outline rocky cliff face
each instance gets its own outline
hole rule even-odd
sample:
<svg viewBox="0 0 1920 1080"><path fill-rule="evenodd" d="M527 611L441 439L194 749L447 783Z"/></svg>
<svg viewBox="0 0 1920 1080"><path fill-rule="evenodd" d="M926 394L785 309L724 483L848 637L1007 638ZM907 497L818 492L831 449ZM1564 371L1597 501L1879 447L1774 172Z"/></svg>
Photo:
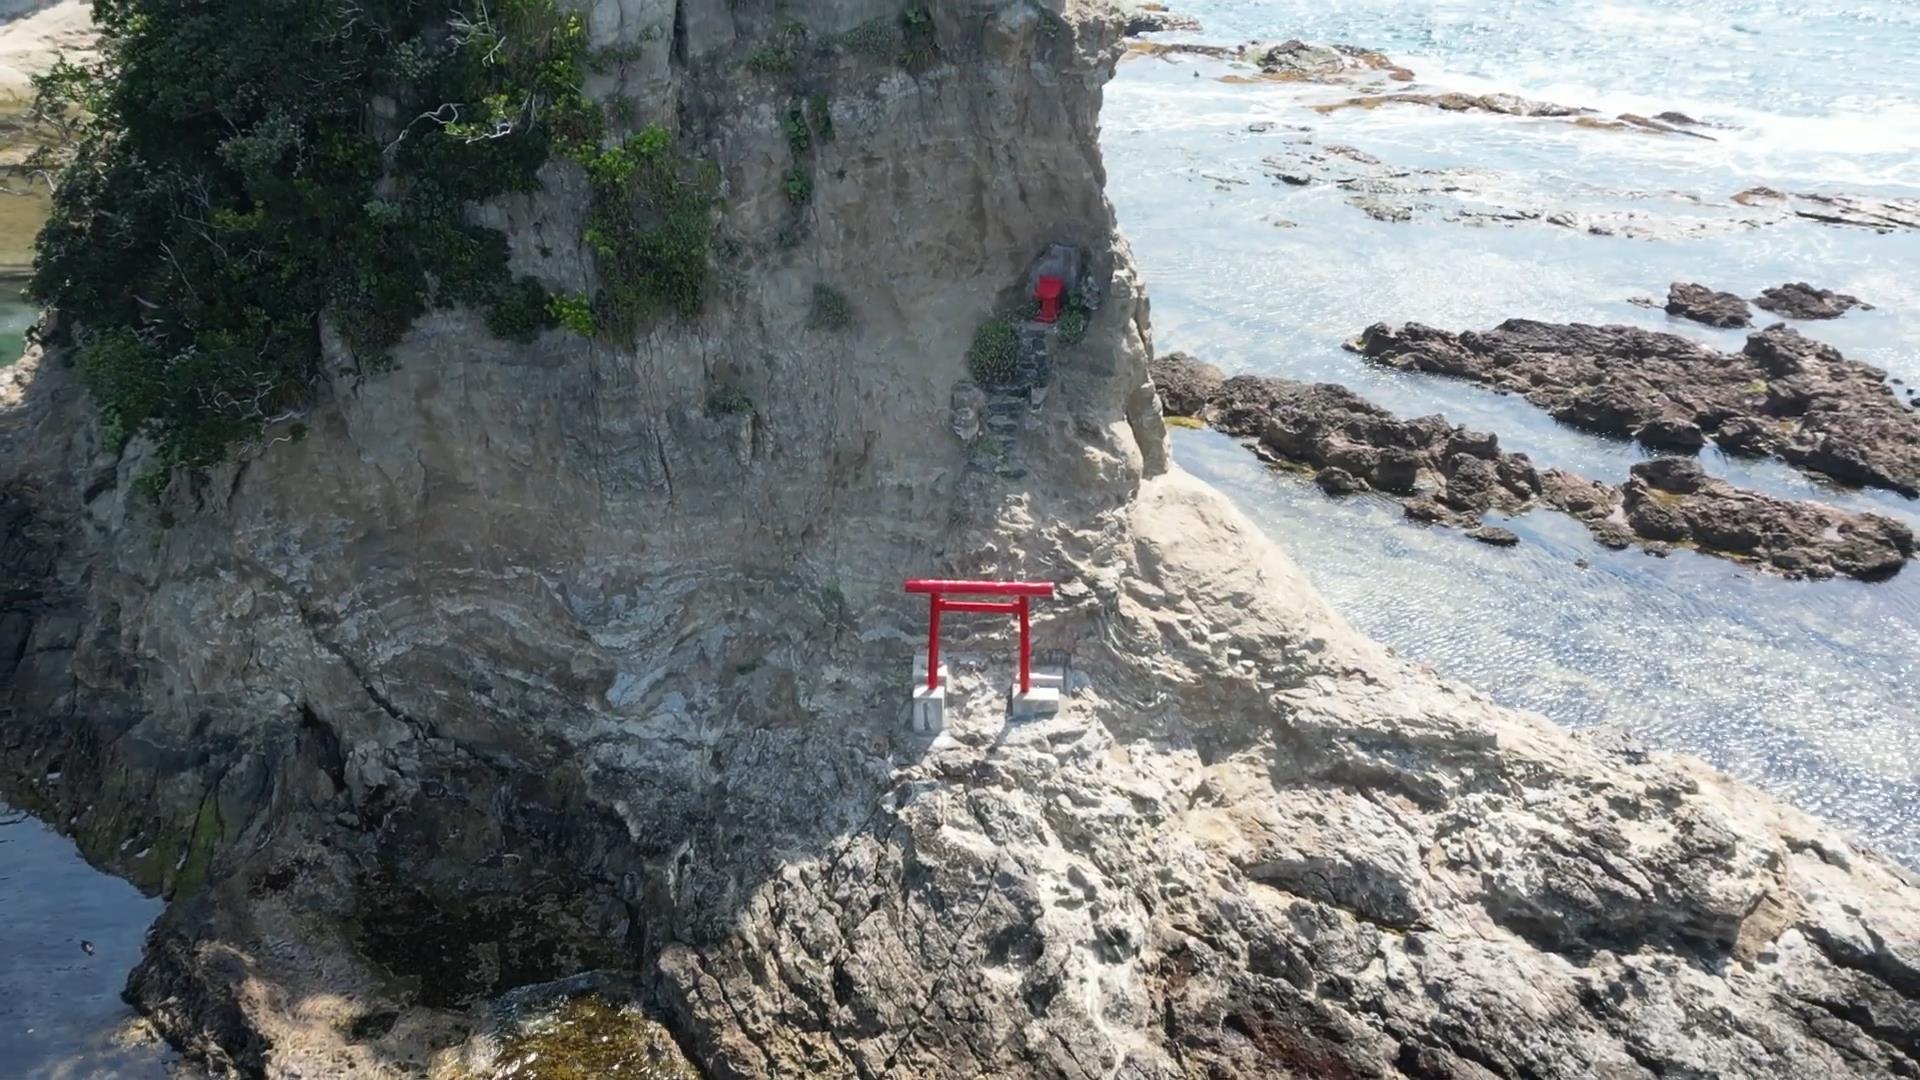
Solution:
<svg viewBox="0 0 1920 1080"><path fill-rule="evenodd" d="M598 90L672 126L718 165L725 183L720 283L706 315L617 348L553 332L531 348L502 345L461 312L416 325L388 372L363 373L341 349L311 410L155 508L133 492L142 451L106 449L58 355L32 356L7 377L0 412L4 792L74 832L95 859L175 898L129 991L172 1038L244 1075L400 1075L467 1037L477 1002L591 968L627 971L708 1076L1882 1076L1920 1071L1920 895L1896 869L1795 813L1695 766L1564 733L1391 659L1331 614L1281 556L1213 493L1170 468L1151 383L1146 304L1103 197L1096 128L1120 21L1092 4L957 0L930 6L935 53L909 65L848 45L781 72L742 62L796 19L812 42L852 41L901 17L896 2L849 0L788 9L719 0L593 4L592 33L633 57ZM901 578L930 573L1048 578L1064 585L1037 622L1041 647L1070 655L1072 695L1058 718L1017 725L1003 715L1009 636L991 623L956 628L949 732L929 741L901 722L923 610L898 593ZM1081 344L1054 343L1046 394L987 400L988 428L964 443L951 420L975 328L1015 303L1030 260L1056 241L1080 247L1103 299ZM481 209L513 237L517 267L566 290L586 285L580 176L554 165L543 193ZM784 118L796 93L826 96L837 137L813 149L813 197L795 214ZM850 297L854 325L830 330L809 316L819 284Z"/></svg>

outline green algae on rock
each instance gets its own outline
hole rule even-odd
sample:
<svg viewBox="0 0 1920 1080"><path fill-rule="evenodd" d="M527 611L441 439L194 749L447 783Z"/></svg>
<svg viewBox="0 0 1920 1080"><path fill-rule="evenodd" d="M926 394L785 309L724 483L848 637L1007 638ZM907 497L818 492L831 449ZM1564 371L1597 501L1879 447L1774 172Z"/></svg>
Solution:
<svg viewBox="0 0 1920 1080"><path fill-rule="evenodd" d="M437 1080L595 1080L617 1077L635 1080L700 1080L700 1075L663 1026L634 1005L619 1005L597 995L570 1000L556 1010L524 1024L521 1030L502 1039L491 1064L479 1072L459 1069L438 1074Z"/></svg>

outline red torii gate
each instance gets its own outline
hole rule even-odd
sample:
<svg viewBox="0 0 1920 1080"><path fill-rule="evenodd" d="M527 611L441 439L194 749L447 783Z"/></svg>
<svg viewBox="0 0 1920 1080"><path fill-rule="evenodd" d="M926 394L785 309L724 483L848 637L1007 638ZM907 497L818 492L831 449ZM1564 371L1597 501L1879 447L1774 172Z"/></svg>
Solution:
<svg viewBox="0 0 1920 1080"><path fill-rule="evenodd" d="M1024 695L1031 691L1030 601L1033 597L1053 597L1055 584L1043 582L1005 582L928 579L912 579L905 582L905 590L912 594L928 594L930 603L927 676L930 691L938 688L940 629L942 612L1008 614L1017 616L1020 630L1019 665L1019 692ZM948 599L946 594L1011 596L1016 599L1002 601L962 600Z"/></svg>

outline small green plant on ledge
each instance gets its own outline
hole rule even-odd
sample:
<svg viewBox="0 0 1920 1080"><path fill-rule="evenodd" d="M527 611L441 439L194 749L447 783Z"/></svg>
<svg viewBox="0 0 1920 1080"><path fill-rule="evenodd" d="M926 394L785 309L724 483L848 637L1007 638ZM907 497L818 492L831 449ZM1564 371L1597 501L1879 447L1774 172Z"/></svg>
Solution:
<svg viewBox="0 0 1920 1080"><path fill-rule="evenodd" d="M745 414L754 412L754 405L750 398L738 388L730 384L711 388L706 403L707 416L715 418Z"/></svg>
<svg viewBox="0 0 1920 1080"><path fill-rule="evenodd" d="M561 326L581 336L591 337L595 332L596 326L591 299L582 294L552 296L549 305L550 316Z"/></svg>
<svg viewBox="0 0 1920 1080"><path fill-rule="evenodd" d="M807 153L811 146L811 132L803 103L796 99L790 106L783 122L790 150L796 158Z"/></svg>
<svg viewBox="0 0 1920 1080"><path fill-rule="evenodd" d="M854 318L850 301L844 293L830 285L817 283L813 291L808 322L809 328L837 331L846 329L853 324Z"/></svg>
<svg viewBox="0 0 1920 1080"><path fill-rule="evenodd" d="M939 49L931 14L922 0L913 0L903 11L900 18L902 49L900 56L901 65L911 71L920 71L932 65L939 58Z"/></svg>
<svg viewBox="0 0 1920 1080"><path fill-rule="evenodd" d="M749 69L757 72L774 74L789 73L797 69L807 49L808 35L805 26L790 21L774 34L770 40L748 54L745 63Z"/></svg>
<svg viewBox="0 0 1920 1080"><path fill-rule="evenodd" d="M979 327L968 351L967 358L969 372L982 387L1004 386L1014 379L1018 350L1018 339L1013 327L1002 319L995 318Z"/></svg>
<svg viewBox="0 0 1920 1080"><path fill-rule="evenodd" d="M830 100L826 92L816 92L808 99L807 108L808 117L822 142L834 142L836 135L830 108Z"/></svg>
<svg viewBox="0 0 1920 1080"><path fill-rule="evenodd" d="M902 38L899 18L884 16L859 25L842 35L841 42L845 47L868 57L892 61L899 58Z"/></svg>
<svg viewBox="0 0 1920 1080"><path fill-rule="evenodd" d="M1090 325L1090 315L1085 308L1076 303L1066 306L1058 318L1057 327L1059 339L1065 344L1076 345L1084 341Z"/></svg>
<svg viewBox="0 0 1920 1080"><path fill-rule="evenodd" d="M783 184L784 190L790 202L796 206L804 206L811 201L813 194L813 181L807 169L803 167L796 167L787 171Z"/></svg>

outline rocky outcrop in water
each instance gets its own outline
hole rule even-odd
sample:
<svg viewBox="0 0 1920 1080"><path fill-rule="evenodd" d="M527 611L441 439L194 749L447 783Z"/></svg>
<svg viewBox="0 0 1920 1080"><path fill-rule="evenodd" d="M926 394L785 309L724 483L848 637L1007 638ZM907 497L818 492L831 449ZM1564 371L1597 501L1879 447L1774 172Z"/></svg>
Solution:
<svg viewBox="0 0 1920 1080"><path fill-rule="evenodd" d="M1379 51L1346 44L1315 44L1294 39L1276 44L1257 41L1237 46L1220 46L1179 42L1134 43L1131 54L1170 57L1185 55L1221 60L1258 69L1257 76L1229 74L1222 79L1229 82L1278 82L1332 84L1387 81L1406 82L1414 78L1413 72Z"/></svg>
<svg viewBox="0 0 1920 1080"><path fill-rule="evenodd" d="M1430 93L1404 91L1390 94L1366 95L1313 106L1316 111L1327 114L1353 108L1372 109L1393 105L1419 105L1449 112L1476 112L1527 118L1567 119L1581 127L1618 130L1633 130L1711 140L1712 136L1654 118L1628 113L1609 118L1598 115L1593 109L1530 99L1505 93L1473 94L1456 91Z"/></svg>
<svg viewBox="0 0 1920 1080"><path fill-rule="evenodd" d="M1742 206L1766 208L1797 218L1826 224L1870 228L1881 232L1920 229L1920 199L1830 194L1789 193L1766 187L1755 187L1735 194L1731 200Z"/></svg>
<svg viewBox="0 0 1920 1080"><path fill-rule="evenodd" d="M1665 307L1666 313L1719 328L1739 328L1751 325L1751 312L1746 301L1735 294L1716 291L1699 284L1677 282L1671 285Z"/></svg>
<svg viewBox="0 0 1920 1080"><path fill-rule="evenodd" d="M1633 438L1658 449L1697 450L1710 438L1728 452L1771 456L1850 484L1891 489L1912 497L1920 494L1920 414L1893 393L1882 370L1844 358L1840 352L1779 324L1751 335L1742 353L1725 353L1678 336L1622 326L1546 323L1515 319L1486 332L1449 333L1418 324L1371 326L1353 347L1371 359L1399 369L1453 375L1524 396L1565 423L1600 434Z"/></svg>
<svg viewBox="0 0 1920 1080"><path fill-rule="evenodd" d="M1142 3L1127 10L1123 33L1130 38L1145 34L1172 31L1198 31L1202 29L1201 21L1191 16L1171 12L1163 5L1156 3Z"/></svg>
<svg viewBox="0 0 1920 1080"><path fill-rule="evenodd" d="M357 365L334 335L301 431L275 428L236 461L143 495L152 448L104 433L61 355L38 352L0 376L0 791L71 831L90 857L172 897L129 994L172 1039L223 1070L273 1077L416 1077L465 1045L514 990L617 968L709 1077L1115 1077L1121 1080L1664 1075L1879 1077L1908 1067L1915 1046L1920 890L1876 854L1702 765L1555 728L1394 658L1353 631L1234 507L1171 466L1151 384L1148 306L1099 186L1098 109L1121 29L1104 5L958 1L913 6L930 38L907 69L885 47L904 10L843 0L773 6L684 0L588 8L591 44L624 57L595 90L665 124L727 180L719 284L707 310L620 342L549 332L531 347L498 341L464 308L424 316L380 367ZM1005 425L1025 453L1022 477L972 470L952 423L969 340L1018 301L1025 270L1053 242L1074 245L1105 295L1080 344L1053 352L1050 394ZM930 740L901 722L927 609L900 593L903 577L926 575L1052 579L1034 628L1071 689L1057 717L1011 724L1005 710L1012 628L970 617L951 640L948 730ZM585 289L586 178L558 162L535 190L475 210L506 229L516 269L570 294ZM797 92L825 87L837 139L816 146L808 232L793 233L787 112ZM748 66L768 40L824 42L878 21L866 44ZM848 326L812 327L808 304L821 280L857 300Z"/></svg>
<svg viewBox="0 0 1920 1080"><path fill-rule="evenodd" d="M1907 526L1880 515L1850 513L1821 504L1778 499L1712 479L1691 459L1661 459L1634 466L1632 478L1618 487L1557 470L1538 471L1526 455L1501 451L1497 436L1452 425L1440 415L1404 420L1339 386L1250 376L1225 377L1213 366L1178 353L1154 361L1151 369L1166 411L1203 419L1219 430L1253 440L1254 449L1274 461L1314 469L1314 481L1331 496L1374 491L1398 497L1408 519L1464 529L1469 537L1501 547L1519 542L1515 533L1483 522L1486 511L1516 515L1541 502L1582 520L1604 546L1619 548L1638 544L1660 554L1681 544L1791 577L1882 579L1898 572L1914 552L1914 536Z"/></svg>
<svg viewBox="0 0 1920 1080"><path fill-rule="evenodd" d="M1873 310L1873 306L1854 296L1812 286L1803 281L1769 288L1753 301L1756 306L1786 318L1809 320L1837 319L1851 309Z"/></svg>
<svg viewBox="0 0 1920 1080"><path fill-rule="evenodd" d="M1632 477L1622 488L1622 511L1635 535L1649 540L1689 544L1706 551L1756 560L1792 576L1828 577L1836 574L1871 580L1896 574L1914 553L1913 531L1901 523L1877 514L1852 514L1816 503L1781 500L1743 490L1708 476L1697 461L1689 458L1662 458L1632 466Z"/></svg>

